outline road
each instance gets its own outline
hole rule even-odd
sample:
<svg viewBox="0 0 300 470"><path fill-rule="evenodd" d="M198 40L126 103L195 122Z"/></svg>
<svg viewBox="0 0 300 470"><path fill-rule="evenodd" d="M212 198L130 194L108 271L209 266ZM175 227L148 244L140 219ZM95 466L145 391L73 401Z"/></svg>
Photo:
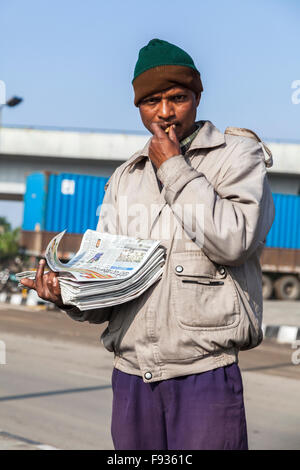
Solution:
<svg viewBox="0 0 300 470"><path fill-rule="evenodd" d="M30 441L60 449L113 449L110 433L110 422L112 395L111 387L112 355L103 348L98 339L104 326L75 322L59 311L47 311L25 307L16 307L0 304L0 339L6 343L6 365L0 365L0 448L30 448ZM265 340L258 348L240 353L240 363L243 379L250 449L300 449L300 405L299 401L300 379L300 365L294 365L291 360L292 350L290 345L284 345Z"/></svg>

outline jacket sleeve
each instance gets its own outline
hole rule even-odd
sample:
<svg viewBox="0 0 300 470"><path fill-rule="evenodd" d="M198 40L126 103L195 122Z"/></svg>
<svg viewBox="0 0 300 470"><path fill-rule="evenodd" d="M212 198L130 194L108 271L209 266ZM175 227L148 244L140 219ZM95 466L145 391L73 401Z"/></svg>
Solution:
<svg viewBox="0 0 300 470"><path fill-rule="evenodd" d="M219 264L237 266L244 263L249 256L259 247L263 246L274 219L274 206L271 192L268 181L261 148L257 142L243 138L235 145L229 158L230 163L226 169L222 168L222 176L215 188L207 179L204 174L197 171L189 165L182 155L173 157L164 162L158 170L158 176L166 188L165 199L188 236L194 240L211 260Z"/></svg>
<svg viewBox="0 0 300 470"><path fill-rule="evenodd" d="M112 312L112 307L107 307L99 309L88 310L82 311L75 307L67 306L61 310L74 320L82 322L87 321L91 323L99 324L109 320L110 316Z"/></svg>
<svg viewBox="0 0 300 470"><path fill-rule="evenodd" d="M106 192L101 206L99 220L98 219L97 231L104 232L108 232L112 234L117 234L117 219L115 199L115 172L108 183ZM69 315L68 316L74 320L84 322L82 321L87 321L90 323L102 323L109 320L113 307L108 307L83 311L79 310L77 307L67 306L62 310Z"/></svg>

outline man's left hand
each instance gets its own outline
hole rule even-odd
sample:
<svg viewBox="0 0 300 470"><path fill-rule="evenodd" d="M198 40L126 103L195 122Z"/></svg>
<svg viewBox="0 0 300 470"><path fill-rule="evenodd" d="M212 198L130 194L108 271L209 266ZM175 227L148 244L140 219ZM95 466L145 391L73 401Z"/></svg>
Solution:
<svg viewBox="0 0 300 470"><path fill-rule="evenodd" d="M150 143L149 150L149 157L155 166L159 168L163 162L172 157L181 154L180 145L175 132L175 126L173 125L171 126L168 134L156 123L152 123L151 128L153 132L153 136Z"/></svg>

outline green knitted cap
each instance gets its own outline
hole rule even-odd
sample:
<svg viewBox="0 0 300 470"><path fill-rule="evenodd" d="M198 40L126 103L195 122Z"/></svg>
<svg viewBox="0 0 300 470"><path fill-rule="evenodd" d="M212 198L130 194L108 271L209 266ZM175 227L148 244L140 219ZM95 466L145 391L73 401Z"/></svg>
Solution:
<svg viewBox="0 0 300 470"><path fill-rule="evenodd" d="M163 40L157 39L152 39L147 45L140 50L138 60L135 67L133 81L142 73L152 68L163 65L172 65L185 66L193 69L198 72L193 60L186 52L177 46Z"/></svg>

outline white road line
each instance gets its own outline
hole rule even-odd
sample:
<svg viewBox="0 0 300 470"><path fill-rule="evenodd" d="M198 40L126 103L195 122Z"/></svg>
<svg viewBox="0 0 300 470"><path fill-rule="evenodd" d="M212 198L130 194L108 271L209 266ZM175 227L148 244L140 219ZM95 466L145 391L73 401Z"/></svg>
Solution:
<svg viewBox="0 0 300 470"><path fill-rule="evenodd" d="M50 445L46 445L40 444L42 445L37 445L36 447L41 450L61 450L57 448Z"/></svg>
<svg viewBox="0 0 300 470"><path fill-rule="evenodd" d="M277 337L277 341L281 343L293 343L296 339L298 332L298 327L288 326L280 326L279 331Z"/></svg>
<svg viewBox="0 0 300 470"><path fill-rule="evenodd" d="M60 450L60 449L50 445L42 444L33 440L14 434L4 431L0 428L0 449L5 450L13 450L13 448L21 444L24 449L28 450L33 448L41 450Z"/></svg>

